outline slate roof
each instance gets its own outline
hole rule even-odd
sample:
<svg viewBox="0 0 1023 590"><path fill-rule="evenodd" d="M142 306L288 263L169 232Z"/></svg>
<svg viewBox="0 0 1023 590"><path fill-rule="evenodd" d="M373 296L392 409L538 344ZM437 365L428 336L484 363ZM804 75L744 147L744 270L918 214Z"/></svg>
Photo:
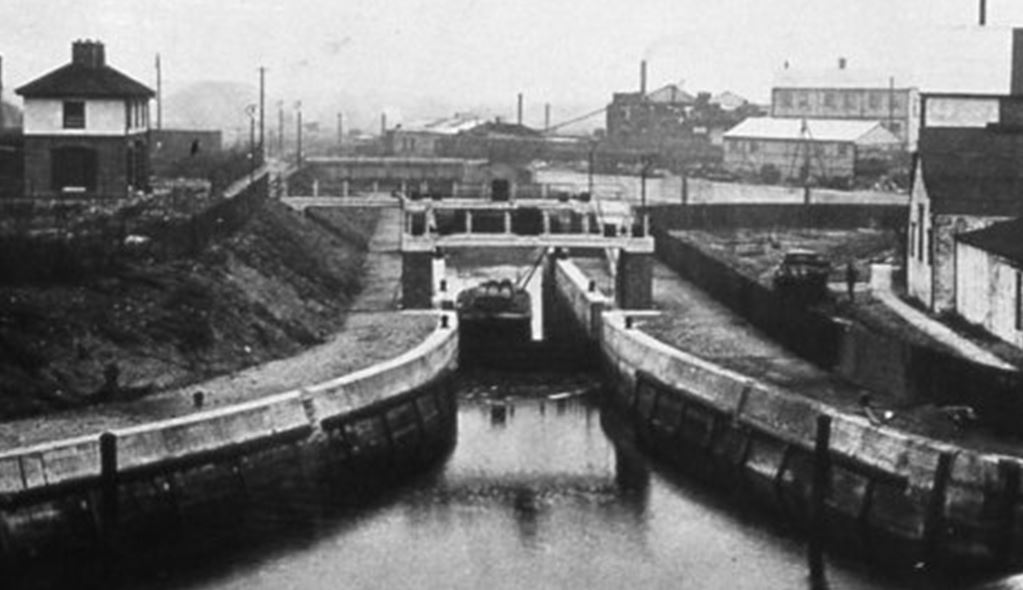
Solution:
<svg viewBox="0 0 1023 590"><path fill-rule="evenodd" d="M156 93L143 84L109 66L104 65L96 67L72 62L54 70L16 89L16 93L26 98L59 98L70 97L93 98L152 98Z"/></svg>
<svg viewBox="0 0 1023 590"><path fill-rule="evenodd" d="M931 213L938 214L1017 217L1023 215L1023 132L998 130L990 128L926 128L921 130L918 148L923 180L931 205Z"/></svg>
<svg viewBox="0 0 1023 590"><path fill-rule="evenodd" d="M805 123L808 133L804 136L803 131L804 120L797 118L750 117L723 134L726 139L731 138L798 141L803 140L825 142L858 142L869 134L878 134L883 143L897 144L901 141L882 127L879 122L841 119L806 119ZM883 131L887 136L878 132Z"/></svg>
<svg viewBox="0 0 1023 590"><path fill-rule="evenodd" d="M894 76L895 91L905 90L913 85L907 83L910 77L903 73L884 74L876 71L851 68L836 68L826 69L784 69L775 72L772 87L776 88L833 89L881 89L888 90Z"/></svg>
<svg viewBox="0 0 1023 590"><path fill-rule="evenodd" d="M982 229L957 235L958 240L1007 259L1023 268L1023 217L1008 221L997 223Z"/></svg>

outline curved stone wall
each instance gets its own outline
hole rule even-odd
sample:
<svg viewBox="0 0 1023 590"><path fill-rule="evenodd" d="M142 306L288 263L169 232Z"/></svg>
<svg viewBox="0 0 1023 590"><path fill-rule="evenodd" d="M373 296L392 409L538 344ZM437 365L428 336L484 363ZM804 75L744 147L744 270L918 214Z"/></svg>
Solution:
<svg viewBox="0 0 1023 590"><path fill-rule="evenodd" d="M454 313L448 316L423 343L394 359L322 384L249 402L174 419L12 450L0 454L0 565L11 569L24 560L74 548L87 552L116 545L128 547L139 534L165 528L188 529L191 521L217 517L243 507L255 496L303 488L307 495L326 481L349 487L362 485L352 476L356 467L380 470L384 460L390 475L410 471L441 456L454 440L455 404L445 378L458 367L458 332ZM303 499L280 493L281 504Z"/></svg>
<svg viewBox="0 0 1023 590"><path fill-rule="evenodd" d="M615 406L629 417L645 446L682 469L716 482L744 488L772 510L802 525L808 524L817 417L823 414L831 418L829 482L825 501L827 536L837 545L870 559L900 565L931 563L957 567L994 567L1023 562L1023 526L1020 478L1021 460L1015 457L980 452L871 423L865 416L849 413L731 371L674 348L628 326L628 311L600 312L599 340L606 367L616 381ZM597 298L587 292L588 280L568 261L560 261L556 287L581 324L592 327Z"/></svg>

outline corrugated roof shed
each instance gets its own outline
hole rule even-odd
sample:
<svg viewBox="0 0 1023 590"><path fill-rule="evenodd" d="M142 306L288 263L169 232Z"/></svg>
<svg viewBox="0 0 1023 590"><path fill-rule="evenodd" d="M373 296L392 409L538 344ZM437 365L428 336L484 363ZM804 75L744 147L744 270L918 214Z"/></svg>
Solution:
<svg viewBox="0 0 1023 590"><path fill-rule="evenodd" d="M759 117L751 117L724 133L725 139L734 138L776 140L865 143L876 144L899 144L900 140L881 126L881 122L837 119L810 119Z"/></svg>
<svg viewBox="0 0 1023 590"><path fill-rule="evenodd" d="M921 133L918 147L923 181L930 199L932 213L991 216L1023 217L1023 133L981 128L924 128Z"/></svg>
<svg viewBox="0 0 1023 590"><path fill-rule="evenodd" d="M1023 217L1012 220L994 224L985 228L970 232L957 235L958 240L1007 259L1023 269Z"/></svg>

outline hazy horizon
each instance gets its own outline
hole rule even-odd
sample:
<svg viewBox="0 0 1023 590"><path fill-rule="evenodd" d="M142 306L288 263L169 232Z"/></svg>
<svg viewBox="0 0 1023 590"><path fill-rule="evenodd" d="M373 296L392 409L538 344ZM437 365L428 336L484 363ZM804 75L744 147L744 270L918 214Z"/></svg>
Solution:
<svg viewBox="0 0 1023 590"><path fill-rule="evenodd" d="M543 103L552 103L554 123L604 106L614 92L637 90L640 59L649 61L649 88L682 81L688 92L730 90L758 102L766 102L772 78L785 61L800 69L834 68L839 56L849 59L849 67L897 77L923 89L986 92L1007 92L1011 27L1023 23L1023 3L988 0L988 27L977 27L977 0L777 0L760 2L676 0L603 1L596 5L521 0L511 3L482 0L393 0L389 2L305 0L226 0L214 3L197 0L41 0L27 5L0 5L0 53L4 58L4 98L19 105L13 89L69 61L71 41L87 37L105 42L109 64L155 88L155 54L161 54L165 98L201 81L228 81L257 89L259 66L267 66L268 110L282 100L289 111L300 99L310 119L332 125L336 112L345 112L349 125L375 131L381 111L393 125L472 109L484 116L514 117L517 92L525 95L527 124L543 125Z"/></svg>

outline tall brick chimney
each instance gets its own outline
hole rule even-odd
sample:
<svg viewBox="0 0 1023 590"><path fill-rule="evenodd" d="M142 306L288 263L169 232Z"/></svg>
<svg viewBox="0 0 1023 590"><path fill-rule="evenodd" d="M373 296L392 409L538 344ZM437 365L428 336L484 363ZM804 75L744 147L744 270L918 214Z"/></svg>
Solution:
<svg viewBox="0 0 1023 590"><path fill-rule="evenodd" d="M78 40L72 43L72 63L78 64L93 68L103 67L105 64L105 51L103 43L98 41L86 40Z"/></svg>
<svg viewBox="0 0 1023 590"><path fill-rule="evenodd" d="M1013 28L1011 68L1010 94L1015 95L1023 95L1023 28Z"/></svg>
<svg viewBox="0 0 1023 590"><path fill-rule="evenodd" d="M645 96L647 85L647 64L646 60L642 60L640 66L640 94Z"/></svg>

